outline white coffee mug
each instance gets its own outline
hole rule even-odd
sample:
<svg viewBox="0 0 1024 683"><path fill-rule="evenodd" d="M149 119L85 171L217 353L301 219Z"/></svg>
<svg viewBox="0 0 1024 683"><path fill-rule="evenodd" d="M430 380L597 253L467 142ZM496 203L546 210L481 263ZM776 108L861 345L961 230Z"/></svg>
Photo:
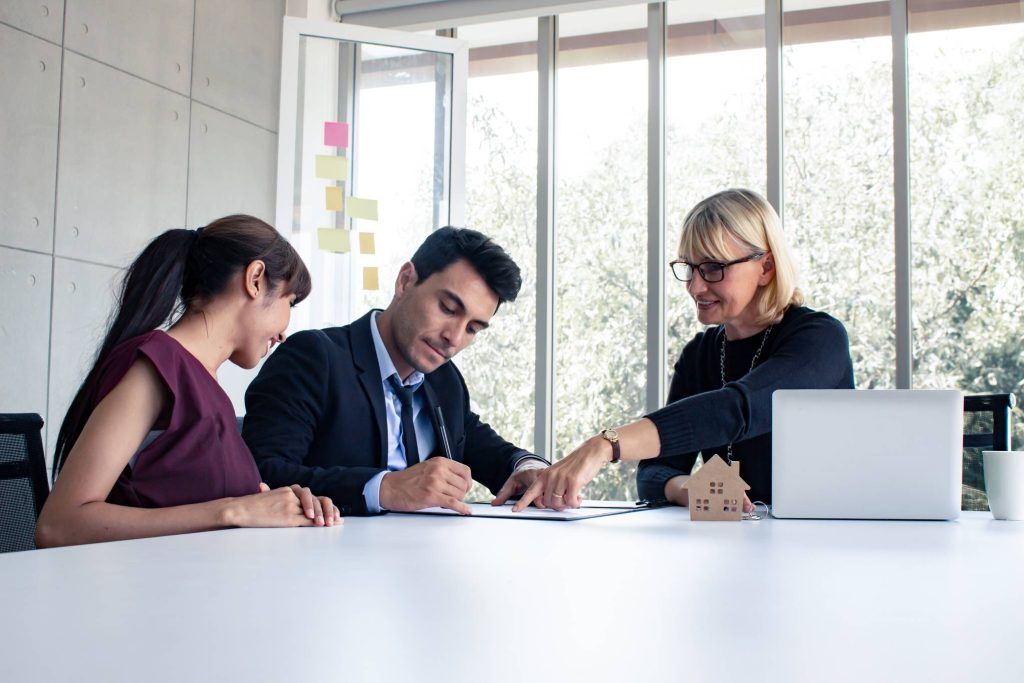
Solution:
<svg viewBox="0 0 1024 683"><path fill-rule="evenodd" d="M985 485L991 511L995 519L1006 520L1024 520L1024 451L987 451L983 452L983 461Z"/></svg>

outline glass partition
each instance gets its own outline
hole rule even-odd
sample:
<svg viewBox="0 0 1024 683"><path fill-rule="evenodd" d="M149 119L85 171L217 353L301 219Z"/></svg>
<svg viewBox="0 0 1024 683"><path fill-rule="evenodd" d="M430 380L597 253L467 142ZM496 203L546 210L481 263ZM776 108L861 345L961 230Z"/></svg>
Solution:
<svg viewBox="0 0 1024 683"><path fill-rule="evenodd" d="M457 55L461 49L464 79L465 46L450 39L286 19L295 29L293 59L283 60L279 190L278 227L289 235L311 270L315 286L308 302L295 310L293 329L344 324L373 308L384 308L391 299L396 273L430 231L461 218L464 88L455 88ZM453 144L453 115L458 115L458 145Z"/></svg>

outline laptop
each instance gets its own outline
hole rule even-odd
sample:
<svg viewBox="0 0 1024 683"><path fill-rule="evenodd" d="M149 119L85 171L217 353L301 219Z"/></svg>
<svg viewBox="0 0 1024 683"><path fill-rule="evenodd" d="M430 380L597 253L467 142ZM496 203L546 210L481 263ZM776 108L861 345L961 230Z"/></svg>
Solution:
<svg viewBox="0 0 1024 683"><path fill-rule="evenodd" d="M772 516L783 518L950 520L958 518L961 504L963 422L963 395L956 390L778 390L773 394L772 433Z"/></svg>

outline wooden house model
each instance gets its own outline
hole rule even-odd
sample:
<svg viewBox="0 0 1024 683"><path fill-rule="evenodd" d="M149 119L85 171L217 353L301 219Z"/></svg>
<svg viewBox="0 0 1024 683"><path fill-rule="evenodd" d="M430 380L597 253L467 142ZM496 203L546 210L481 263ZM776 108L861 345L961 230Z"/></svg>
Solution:
<svg viewBox="0 0 1024 683"><path fill-rule="evenodd" d="M742 520L744 492L751 488L739 477L739 462L728 464L717 455L713 455L683 486L688 492L690 516L691 521L738 521Z"/></svg>

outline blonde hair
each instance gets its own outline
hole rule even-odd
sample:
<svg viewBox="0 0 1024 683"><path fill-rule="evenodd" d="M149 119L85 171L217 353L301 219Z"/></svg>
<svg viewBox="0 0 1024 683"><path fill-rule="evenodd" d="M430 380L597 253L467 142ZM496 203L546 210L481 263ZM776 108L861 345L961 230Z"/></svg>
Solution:
<svg viewBox="0 0 1024 683"><path fill-rule="evenodd" d="M797 284L797 272L782 230L780 219L772 206L758 193L745 189L728 189L706 198L691 209L685 218L678 253L681 259L705 258L730 260L731 241L751 252L770 252L773 258L775 273L770 283L758 289L755 297L759 314L757 323L766 325L777 322L789 306L801 306L805 300Z"/></svg>

